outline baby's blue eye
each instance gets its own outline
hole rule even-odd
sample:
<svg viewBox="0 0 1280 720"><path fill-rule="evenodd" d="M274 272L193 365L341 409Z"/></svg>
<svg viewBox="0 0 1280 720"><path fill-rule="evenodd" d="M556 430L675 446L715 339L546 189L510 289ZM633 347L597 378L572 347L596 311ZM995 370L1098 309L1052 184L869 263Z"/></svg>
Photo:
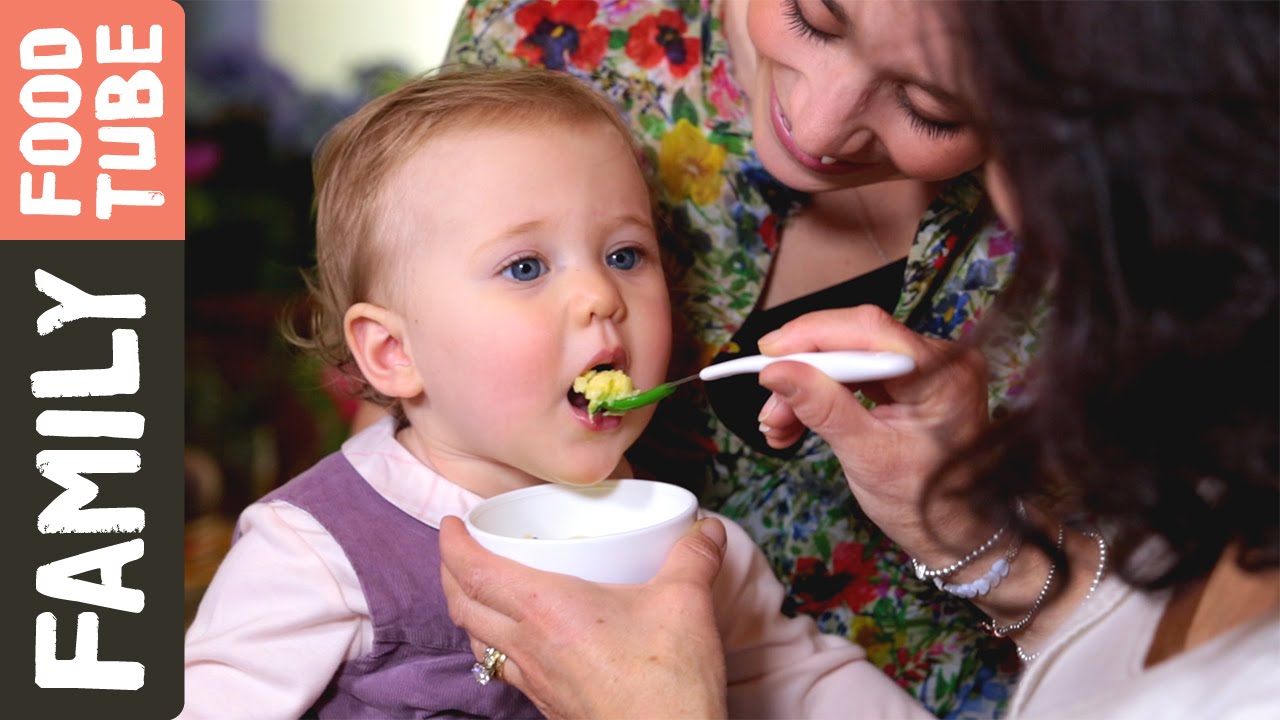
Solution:
<svg viewBox="0 0 1280 720"><path fill-rule="evenodd" d="M547 271L545 264L540 260L536 258L529 257L519 259L508 265L503 271L503 275L522 282L528 282L536 279Z"/></svg>
<svg viewBox="0 0 1280 720"><path fill-rule="evenodd" d="M634 248L626 248L611 252L606 260L609 266L624 270L628 270L634 268L639 259L638 251Z"/></svg>

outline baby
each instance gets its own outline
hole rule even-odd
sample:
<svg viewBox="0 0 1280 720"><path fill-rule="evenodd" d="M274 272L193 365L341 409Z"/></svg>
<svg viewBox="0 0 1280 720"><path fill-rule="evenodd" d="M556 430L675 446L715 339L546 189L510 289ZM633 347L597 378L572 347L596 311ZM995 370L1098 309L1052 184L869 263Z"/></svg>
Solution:
<svg viewBox="0 0 1280 720"><path fill-rule="evenodd" d="M538 716L533 704L504 682L478 685L470 671L475 661L468 638L449 618L439 579L438 524L445 515L463 515L485 497L544 482L586 485L631 473L622 456L652 416L652 407L617 415L590 412L574 381L588 371L621 371L643 389L664 380L671 339L669 305L645 180L627 131L608 101L567 75L540 71L460 70L414 81L364 107L333 130L316 153L317 253L311 349L361 381L367 396L388 408L388 416L349 439L337 452L243 511L234 543L205 595L186 639L186 718L301 717ZM909 715L910 700L844 639L820 635L810 618L788 618L779 613L784 593L761 554L741 530L729 522L729 545L715 593L726 653L731 713L757 716L845 716L849 683L877 690L888 715Z"/></svg>

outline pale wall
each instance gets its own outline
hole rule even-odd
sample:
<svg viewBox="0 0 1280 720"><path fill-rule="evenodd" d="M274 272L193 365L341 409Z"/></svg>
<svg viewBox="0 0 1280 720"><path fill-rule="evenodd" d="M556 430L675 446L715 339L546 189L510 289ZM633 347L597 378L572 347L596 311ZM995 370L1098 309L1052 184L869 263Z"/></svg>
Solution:
<svg viewBox="0 0 1280 720"><path fill-rule="evenodd" d="M269 0L262 3L262 44L267 57L282 66L303 87L313 90L328 90L343 93L353 89L351 69L360 65L389 60L398 62L413 73L433 69L442 60L448 40L465 0Z"/></svg>

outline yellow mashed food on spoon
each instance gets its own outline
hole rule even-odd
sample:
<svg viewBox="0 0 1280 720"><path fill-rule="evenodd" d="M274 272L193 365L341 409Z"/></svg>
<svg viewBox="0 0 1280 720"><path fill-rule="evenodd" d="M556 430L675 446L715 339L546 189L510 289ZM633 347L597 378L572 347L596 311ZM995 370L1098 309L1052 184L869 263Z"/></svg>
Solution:
<svg viewBox="0 0 1280 720"><path fill-rule="evenodd" d="M575 379L573 385L573 390L582 394L588 401L588 415L594 415L600 408L603 403L616 399L630 396L636 393L633 383L629 376L619 370L609 370L603 371L589 370Z"/></svg>

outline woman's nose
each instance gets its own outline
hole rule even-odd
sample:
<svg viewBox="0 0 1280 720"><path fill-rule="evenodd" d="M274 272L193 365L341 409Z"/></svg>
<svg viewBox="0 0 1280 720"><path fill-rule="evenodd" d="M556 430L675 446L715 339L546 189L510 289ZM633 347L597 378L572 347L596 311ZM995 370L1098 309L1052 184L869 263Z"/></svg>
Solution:
<svg viewBox="0 0 1280 720"><path fill-rule="evenodd" d="M589 324L594 321L607 319L618 323L626 317L626 305L615 279L606 267L598 270L581 270L571 279L575 314L582 324Z"/></svg>
<svg viewBox="0 0 1280 720"><path fill-rule="evenodd" d="M843 158L854 156L872 142L873 138L864 121L865 115L869 111L866 96L866 83L854 78L846 77L823 88L812 81L798 85L793 91L790 107L786 109L793 139L801 150L816 157L826 155Z"/></svg>

